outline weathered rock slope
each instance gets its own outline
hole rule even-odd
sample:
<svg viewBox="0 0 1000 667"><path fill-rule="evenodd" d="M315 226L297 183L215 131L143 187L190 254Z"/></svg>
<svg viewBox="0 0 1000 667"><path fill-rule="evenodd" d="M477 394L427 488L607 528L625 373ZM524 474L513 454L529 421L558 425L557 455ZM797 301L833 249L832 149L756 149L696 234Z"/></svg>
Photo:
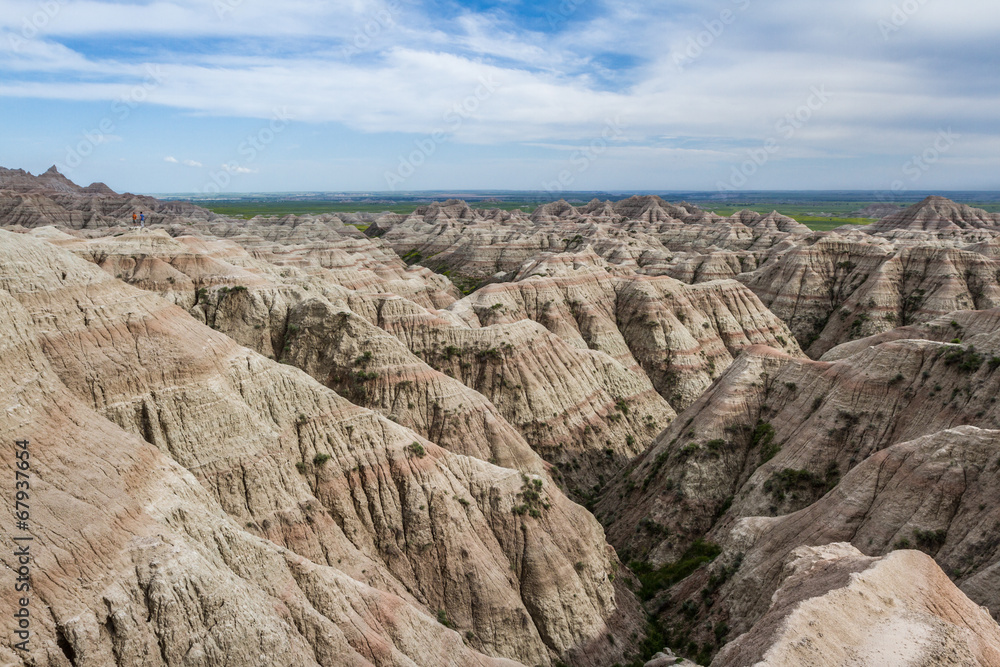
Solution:
<svg viewBox="0 0 1000 667"><path fill-rule="evenodd" d="M821 548L797 548L782 574L782 585L776 592L769 611L753 629L726 646L712 664L719 667L746 665L767 665L777 667L860 665L924 666L941 664L988 665L1000 663L1000 628L991 617L957 590L931 559L920 552L900 551L881 558L870 558L846 544L830 544Z"/></svg>
<svg viewBox="0 0 1000 667"><path fill-rule="evenodd" d="M23 420L5 419L5 429L38 442L36 518L47 539L40 540L36 573L53 623L38 634L50 656L44 664L66 664L66 656L115 655L120 663L171 664L185 660L216 664L232 651L231 664L255 664L249 650L287 657L287 664L343 664L339 653L358 654L358 664L487 664L471 649L532 664L560 658L601 665L626 648L637 614L629 593L610 581L616 564L595 521L543 479L450 453L402 427L347 402L300 371L272 362L197 322L176 306L133 288L46 242L0 231L4 290L11 354L25 359L2 367L24 370L10 385L49 393L39 396L8 395L8 415L22 409ZM397 628L358 629L342 599L385 599ZM68 406L58 424L82 422L65 433L44 429L38 405L59 411L60 400ZM119 486L124 515L117 519L108 503L94 500L73 511L69 507ZM137 485L157 498L154 512L122 475L149 475L149 468L164 471ZM121 570L152 537L148 565ZM129 542L133 530L112 527L126 519L143 524L139 543ZM249 619L259 617L258 641L245 642ZM78 520L89 504L95 507L95 526ZM114 452L77 448L97 438ZM236 601L242 593L260 599L259 607ZM101 550L80 549L89 532ZM203 624L177 626L181 617L205 619ZM139 615L159 618L155 625L135 623ZM171 591L190 591L182 604ZM329 643L348 633L340 650ZM337 585L360 593L333 593ZM141 456L141 464L117 459ZM443 620L465 635L444 629Z"/></svg>

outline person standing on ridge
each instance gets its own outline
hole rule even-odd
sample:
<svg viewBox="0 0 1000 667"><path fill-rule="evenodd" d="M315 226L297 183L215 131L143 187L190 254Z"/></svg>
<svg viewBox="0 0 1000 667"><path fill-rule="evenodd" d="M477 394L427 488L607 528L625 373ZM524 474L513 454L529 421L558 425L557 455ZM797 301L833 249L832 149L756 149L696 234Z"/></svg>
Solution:
<svg viewBox="0 0 1000 667"><path fill-rule="evenodd" d="M140 227L144 228L145 214L144 212L140 214Z"/></svg>
<svg viewBox="0 0 1000 667"><path fill-rule="evenodd" d="M135 213L133 213L133 226L136 226L137 224L137 214Z"/></svg>

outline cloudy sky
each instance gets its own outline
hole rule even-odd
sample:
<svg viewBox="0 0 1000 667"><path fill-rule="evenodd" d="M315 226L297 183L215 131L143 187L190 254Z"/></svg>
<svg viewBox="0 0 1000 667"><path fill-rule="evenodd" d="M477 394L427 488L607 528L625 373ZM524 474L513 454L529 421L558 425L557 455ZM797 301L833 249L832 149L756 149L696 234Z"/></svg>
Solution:
<svg viewBox="0 0 1000 667"><path fill-rule="evenodd" d="M617 0L522 1L378 0L148 0L0 0L0 165L40 172L55 164L77 182L105 181L115 189L138 192L369 191L439 189L598 190L863 189L872 190L1000 190L1000 18L994 0L741 0L624 2Z"/></svg>

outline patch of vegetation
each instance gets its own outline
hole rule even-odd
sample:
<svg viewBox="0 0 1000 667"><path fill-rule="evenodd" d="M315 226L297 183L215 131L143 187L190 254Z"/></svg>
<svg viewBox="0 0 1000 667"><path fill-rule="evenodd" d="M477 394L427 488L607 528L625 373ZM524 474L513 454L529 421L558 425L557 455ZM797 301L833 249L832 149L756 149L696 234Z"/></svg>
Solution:
<svg viewBox="0 0 1000 667"><path fill-rule="evenodd" d="M850 339L862 338L862 329L865 323L871 319L869 315L862 313L857 316L852 322L850 327L849 334Z"/></svg>
<svg viewBox="0 0 1000 667"><path fill-rule="evenodd" d="M484 281L480 279L465 276L451 275L449 277L452 282L459 290L463 296L467 296L473 293L483 285Z"/></svg>
<svg viewBox="0 0 1000 667"><path fill-rule="evenodd" d="M683 580L703 565L712 562L721 554L722 550L719 545L699 539L694 542L677 561L665 565L657 569L646 563L634 561L629 565L638 578L641 585L638 595L644 602L653 598L660 592Z"/></svg>
<svg viewBox="0 0 1000 667"><path fill-rule="evenodd" d="M444 626L450 628L454 628L453 624L449 620L445 610L439 609L437 612L437 621Z"/></svg>
<svg viewBox="0 0 1000 667"><path fill-rule="evenodd" d="M414 248L409 251L405 254L400 257L407 265L412 265L420 262L423 258L422 253L418 250Z"/></svg>
<svg viewBox="0 0 1000 667"><path fill-rule="evenodd" d="M709 441L704 445L711 451L716 452L726 447L727 444L725 440L721 439L714 439Z"/></svg>
<svg viewBox="0 0 1000 667"><path fill-rule="evenodd" d="M900 325L905 326L912 323L912 317L921 307L925 299L926 291L922 289L917 289L903 300L901 310Z"/></svg>
<svg viewBox="0 0 1000 667"><path fill-rule="evenodd" d="M959 371L970 374L976 372L985 361L984 355L977 353L974 346L970 346L964 349L958 348L952 349L944 354L944 364L951 366L956 366Z"/></svg>
<svg viewBox="0 0 1000 667"><path fill-rule="evenodd" d="M535 518L540 518L542 509L548 509L550 506L546 499L542 496L543 482L541 479L532 479L522 473L522 487L517 496L521 501L521 505L516 505L512 508L513 514L520 515L528 514Z"/></svg>
<svg viewBox="0 0 1000 667"><path fill-rule="evenodd" d="M313 460L313 464L317 466L322 466L332 458L329 454L321 453L315 456Z"/></svg>
<svg viewBox="0 0 1000 667"><path fill-rule="evenodd" d="M695 442L691 442L680 450L679 452L682 457L687 457L692 455L700 451L700 445Z"/></svg>
<svg viewBox="0 0 1000 667"><path fill-rule="evenodd" d="M771 495L772 499L776 502L785 501L786 495L791 494L794 500L798 493L813 494L820 492L824 493L834 487L839 482L839 469L835 462L827 469L825 478L806 470L785 469L775 473L764 483L763 490Z"/></svg>
<svg viewBox="0 0 1000 667"><path fill-rule="evenodd" d="M669 528L648 517L644 517L639 524L639 529L640 529L654 536L666 537L670 533Z"/></svg>
<svg viewBox="0 0 1000 667"><path fill-rule="evenodd" d="M419 458L423 458L426 454L425 448L418 442L414 440L407 448L411 453Z"/></svg>
<svg viewBox="0 0 1000 667"><path fill-rule="evenodd" d="M762 463L769 461L772 458L780 451L780 445L774 442L775 430L769 422L759 421L758 422L751 436L751 448L760 448L761 458Z"/></svg>
<svg viewBox="0 0 1000 667"><path fill-rule="evenodd" d="M917 529L914 532L914 538L919 548L929 552L936 552L944 544L947 535L947 531L942 529L933 531Z"/></svg>

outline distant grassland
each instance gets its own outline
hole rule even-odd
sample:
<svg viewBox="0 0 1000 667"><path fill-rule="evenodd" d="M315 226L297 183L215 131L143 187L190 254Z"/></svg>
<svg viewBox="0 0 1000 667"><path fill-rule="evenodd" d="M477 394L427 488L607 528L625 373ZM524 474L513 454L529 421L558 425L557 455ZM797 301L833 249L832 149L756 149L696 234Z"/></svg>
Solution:
<svg viewBox="0 0 1000 667"><path fill-rule="evenodd" d="M704 208L723 216L730 216L741 210L749 209L765 215L777 210L780 214L790 217L805 225L814 231L829 231L845 225L868 225L876 220L869 218L848 217L851 212L862 209L869 204L866 202L818 202L805 208L800 205L765 204L719 207L703 204ZM828 213L829 215L816 215L817 212Z"/></svg>
<svg viewBox="0 0 1000 667"><path fill-rule="evenodd" d="M382 213L387 212L403 214L412 213L417 207L429 205L425 203L356 203L337 201L298 201L294 200L284 201L280 200L255 202L251 201L234 202L229 200L215 201L204 200L195 203L218 214L236 218L249 219L259 215L263 216L306 215L310 214L317 215L327 213ZM474 203L469 206L475 209L499 208L505 210L514 210L533 211L541 203Z"/></svg>

